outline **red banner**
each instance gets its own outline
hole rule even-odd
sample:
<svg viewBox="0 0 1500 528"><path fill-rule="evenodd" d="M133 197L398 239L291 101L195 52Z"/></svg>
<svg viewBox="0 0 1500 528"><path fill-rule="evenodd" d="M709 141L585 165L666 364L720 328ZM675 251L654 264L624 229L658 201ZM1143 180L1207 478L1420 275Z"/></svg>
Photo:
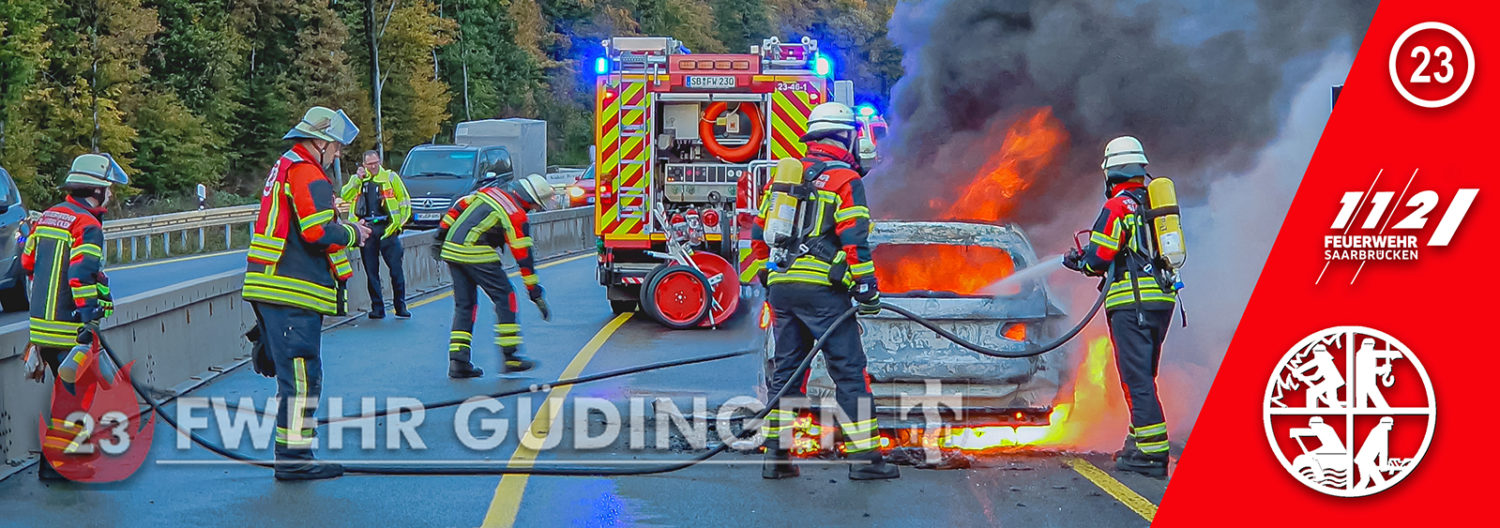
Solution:
<svg viewBox="0 0 1500 528"><path fill-rule="evenodd" d="M1281 522L1361 526L1471 524L1495 486L1483 477L1494 430L1495 342L1486 332L1495 326L1500 280L1494 273L1500 245L1500 173L1495 124L1500 112L1500 28L1494 3L1394 1L1380 5L1245 312L1155 520L1162 527Z"/></svg>

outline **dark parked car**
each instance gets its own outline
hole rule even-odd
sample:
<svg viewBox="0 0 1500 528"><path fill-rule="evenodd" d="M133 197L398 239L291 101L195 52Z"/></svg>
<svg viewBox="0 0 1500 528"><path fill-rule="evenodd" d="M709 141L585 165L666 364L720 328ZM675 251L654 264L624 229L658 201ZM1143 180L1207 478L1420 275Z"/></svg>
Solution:
<svg viewBox="0 0 1500 528"><path fill-rule="evenodd" d="M452 205L454 200L481 187L506 184L514 178L510 154L504 147L494 146L483 147L444 145L421 145L409 151L399 172L411 196L413 213L408 226L420 229L436 227L442 216Z"/></svg>
<svg viewBox="0 0 1500 528"><path fill-rule="evenodd" d="M29 235L28 212L24 206L17 186L7 171L0 167L0 304L6 312L29 310L27 277L19 259L23 249L19 238Z"/></svg>

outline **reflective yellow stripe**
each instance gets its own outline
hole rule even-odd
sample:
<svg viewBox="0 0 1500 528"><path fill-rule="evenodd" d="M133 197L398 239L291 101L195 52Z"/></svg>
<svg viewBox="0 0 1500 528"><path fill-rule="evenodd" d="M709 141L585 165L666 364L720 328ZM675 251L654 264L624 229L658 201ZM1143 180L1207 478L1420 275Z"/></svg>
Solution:
<svg viewBox="0 0 1500 528"><path fill-rule="evenodd" d="M872 437L851 441L845 443L845 453L857 453L871 450L879 446L881 439L879 436L872 436Z"/></svg>
<svg viewBox="0 0 1500 528"><path fill-rule="evenodd" d="M531 275L522 275L523 283L527 286L534 286L539 284L539 277L533 274Z"/></svg>
<svg viewBox="0 0 1500 528"><path fill-rule="evenodd" d="M1168 451L1171 448L1166 440L1158 442L1137 443L1137 447L1143 452L1148 453L1155 453Z"/></svg>
<svg viewBox="0 0 1500 528"><path fill-rule="evenodd" d="M860 218L869 218L869 211L867 207L861 206L855 206L839 210L835 212L835 221L840 222Z"/></svg>
<svg viewBox="0 0 1500 528"><path fill-rule="evenodd" d="M1135 436L1139 437L1143 437L1167 433L1167 428L1165 422L1138 428L1133 428Z"/></svg>
<svg viewBox="0 0 1500 528"><path fill-rule="evenodd" d="M1098 232L1093 232L1090 237L1090 242L1107 249L1112 250L1118 250L1118 240Z"/></svg>
<svg viewBox="0 0 1500 528"><path fill-rule="evenodd" d="M875 269L873 262L861 262L863 263L854 264L850 266L851 273L858 275L868 275L874 273Z"/></svg>
<svg viewBox="0 0 1500 528"><path fill-rule="evenodd" d="M811 273L796 271L790 271L786 272L775 272L771 273L768 279L768 285L787 283L805 283L821 285L831 285L826 274Z"/></svg>
<svg viewBox="0 0 1500 528"><path fill-rule="evenodd" d="M529 248L533 246L533 239L530 237L519 237L521 238L514 239L510 241L509 246L516 249Z"/></svg>
<svg viewBox="0 0 1500 528"><path fill-rule="evenodd" d="M842 431L851 437L859 437L874 432L877 428L877 422L875 418L850 424L841 424Z"/></svg>
<svg viewBox="0 0 1500 528"><path fill-rule="evenodd" d="M246 272L243 299L300 307L326 314L334 314L336 297L332 290L310 282L284 277L279 277L260 272ZM316 296L320 293L324 296Z"/></svg>
<svg viewBox="0 0 1500 528"><path fill-rule="evenodd" d="M522 345L522 337L518 335L514 335L512 336L500 336L495 339L496 345L504 347L510 347Z"/></svg>
<svg viewBox="0 0 1500 528"><path fill-rule="evenodd" d="M312 282L290 277L278 276L260 272L246 273L246 283L253 281L258 284L298 290L304 289L312 291L308 293L324 296L331 299L335 296L335 290Z"/></svg>
<svg viewBox="0 0 1500 528"><path fill-rule="evenodd" d="M38 329L56 332L71 332L76 333L78 329L82 327L81 323L70 322L66 321L55 321L34 317L29 319L30 328L34 330Z"/></svg>
<svg viewBox="0 0 1500 528"><path fill-rule="evenodd" d="M291 432L295 433L288 441L302 441L306 440L303 434L304 409L306 409L307 381L306 376L305 358L293 358L293 365L295 389L294 408L290 410L291 414L289 421Z"/></svg>
<svg viewBox="0 0 1500 528"><path fill-rule="evenodd" d="M98 258L103 258L102 250L98 245L92 244L83 244L73 248L70 252L70 258L76 258L80 255L89 255Z"/></svg>
<svg viewBox="0 0 1500 528"><path fill-rule="evenodd" d="M741 272L740 279L742 283L748 283L754 280L766 263L766 259L757 259L749 262L744 271Z"/></svg>
<svg viewBox="0 0 1500 528"><path fill-rule="evenodd" d="M73 299L86 299L98 297L98 290L93 284L71 288Z"/></svg>
<svg viewBox="0 0 1500 528"><path fill-rule="evenodd" d="M71 243L73 239L72 234L68 231L63 229L47 226L37 226L33 232L33 236L38 236L42 238L47 238L64 241Z"/></svg>
<svg viewBox="0 0 1500 528"><path fill-rule="evenodd" d="M795 269L799 268L817 271L826 272L831 271L831 265L827 263L810 256L804 256L799 258L793 263L792 268Z"/></svg>
<svg viewBox="0 0 1500 528"><path fill-rule="evenodd" d="M502 323L495 326L497 333L515 334L521 332L521 326L518 324L506 324Z"/></svg>
<svg viewBox="0 0 1500 528"><path fill-rule="evenodd" d="M472 335L470 332L460 331L452 331L450 334L450 341L468 343L472 341Z"/></svg>
<svg viewBox="0 0 1500 528"><path fill-rule="evenodd" d="M331 209L317 212L299 219L299 225L302 231L306 231L314 227L330 222L334 219L335 215L334 210Z"/></svg>

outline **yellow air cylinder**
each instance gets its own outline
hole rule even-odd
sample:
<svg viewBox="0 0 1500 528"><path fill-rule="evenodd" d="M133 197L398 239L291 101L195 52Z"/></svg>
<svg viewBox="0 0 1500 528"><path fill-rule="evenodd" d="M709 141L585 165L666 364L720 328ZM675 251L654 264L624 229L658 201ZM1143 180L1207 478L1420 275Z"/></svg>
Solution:
<svg viewBox="0 0 1500 528"><path fill-rule="evenodd" d="M774 265L786 250L778 247L782 241L793 238L799 199L785 191L774 191L770 194L763 240L773 249L769 261ZM798 185L802 183L804 167L798 159L786 158L777 162L773 174L773 188Z"/></svg>
<svg viewBox="0 0 1500 528"><path fill-rule="evenodd" d="M1152 227L1157 243L1158 252L1173 269L1180 269L1185 262L1187 254L1175 192L1175 184L1168 178L1153 178L1148 186L1148 191L1151 208L1158 211L1166 210L1171 212L1154 217Z"/></svg>

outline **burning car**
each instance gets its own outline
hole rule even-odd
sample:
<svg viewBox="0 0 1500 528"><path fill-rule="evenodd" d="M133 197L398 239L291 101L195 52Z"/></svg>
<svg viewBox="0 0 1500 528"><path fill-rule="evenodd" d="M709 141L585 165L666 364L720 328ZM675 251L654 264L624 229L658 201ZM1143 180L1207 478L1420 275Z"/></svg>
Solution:
<svg viewBox="0 0 1500 528"><path fill-rule="evenodd" d="M1039 261L1030 242L1018 227L962 222L876 222L870 236L884 301L906 308L971 341L990 348L1021 352L1034 344L1049 341L1064 333L1073 323L1041 280L990 289L1000 280ZM1031 358L994 358L970 351L891 311L877 315L858 319L868 363L868 375L882 427L906 432L930 430L929 417L919 409L903 413L901 409L926 403L940 412L941 427L950 433L971 428L1048 426L1069 370L1067 346ZM807 387L809 398L814 402L833 397L834 387L821 356L814 361ZM767 344L765 377L770 377L769 362L774 349L774 336Z"/></svg>

